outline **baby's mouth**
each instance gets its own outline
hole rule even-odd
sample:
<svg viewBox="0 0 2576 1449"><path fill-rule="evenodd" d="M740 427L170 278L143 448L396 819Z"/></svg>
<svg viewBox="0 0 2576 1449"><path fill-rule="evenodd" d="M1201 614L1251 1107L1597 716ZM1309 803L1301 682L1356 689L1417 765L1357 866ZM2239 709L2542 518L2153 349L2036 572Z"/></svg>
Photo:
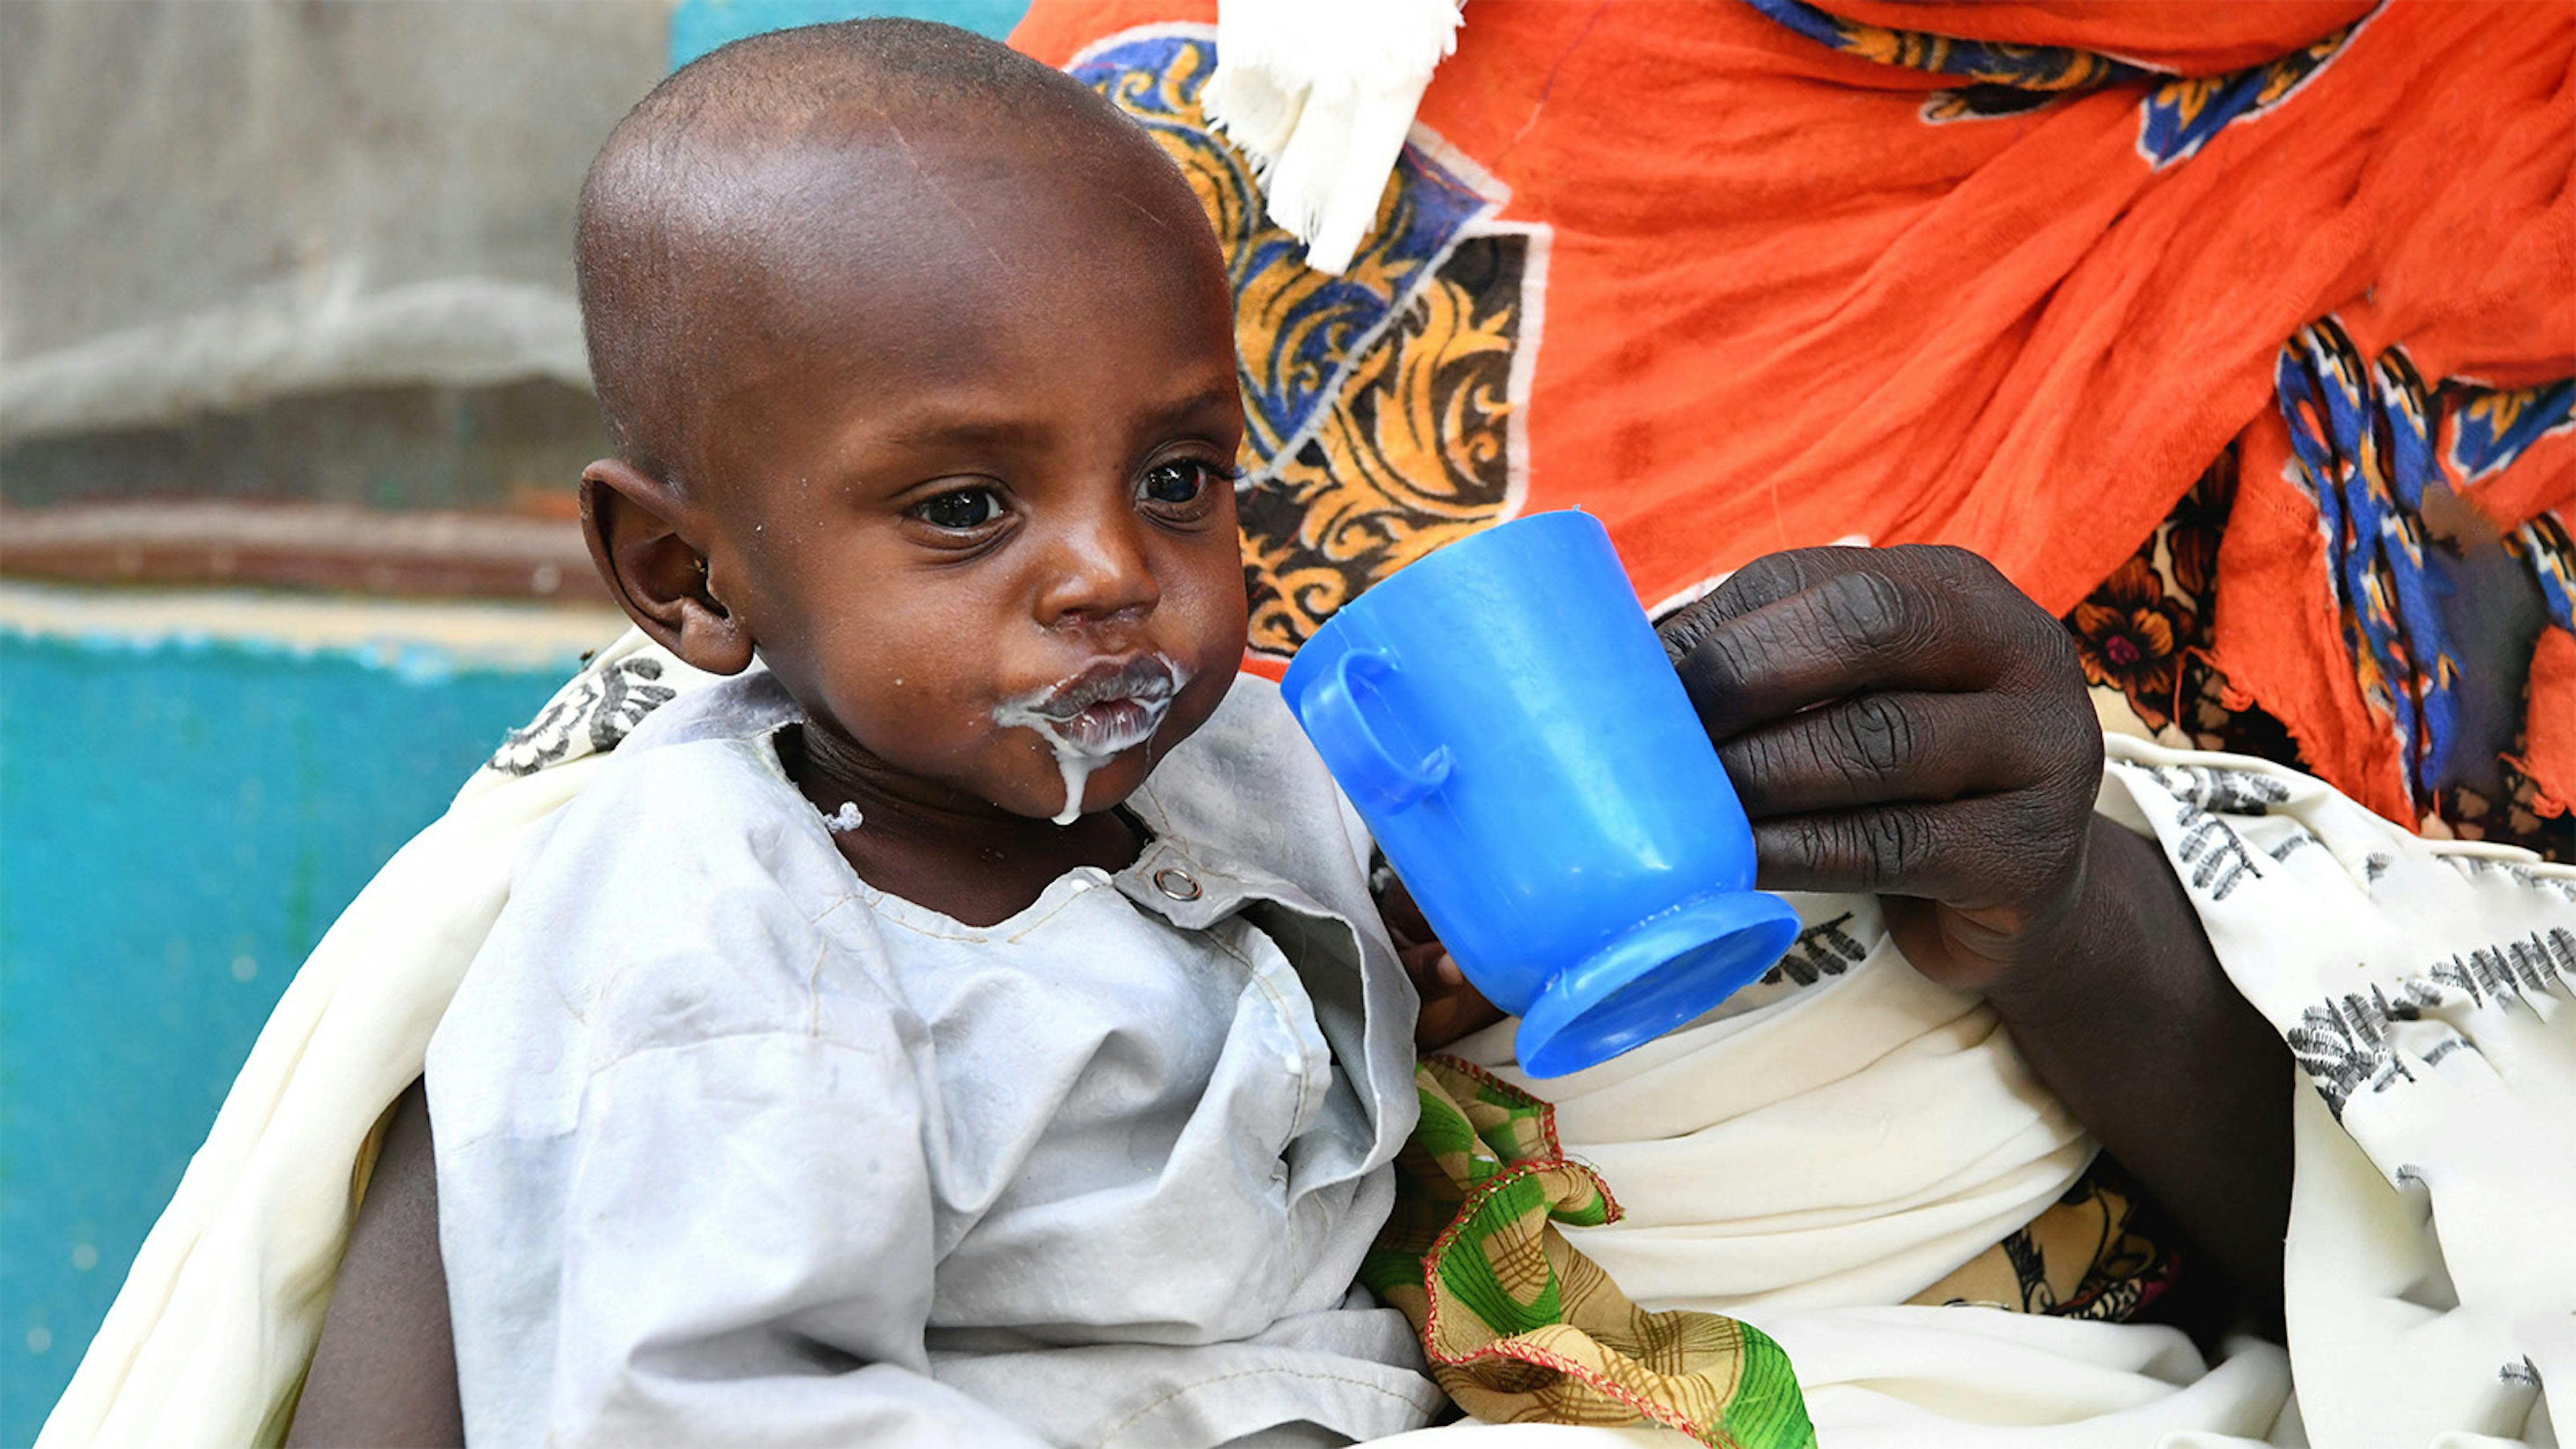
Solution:
<svg viewBox="0 0 2576 1449"><path fill-rule="evenodd" d="M1065 803L1054 823L1069 824L1080 815L1086 780L1093 767L1151 741L1189 673L1161 654L1143 654L1124 660L1104 660L1052 686L1000 703L991 712L996 725L1032 728L1052 746L1065 781Z"/></svg>
<svg viewBox="0 0 2576 1449"><path fill-rule="evenodd" d="M1019 703L1026 713L1053 723L1056 734L1085 753L1108 753L1133 747L1152 736L1178 688L1174 668L1158 655L1146 654L1123 661L1104 661Z"/></svg>
<svg viewBox="0 0 2576 1449"><path fill-rule="evenodd" d="M1163 711L1131 697L1099 702L1057 722L1063 737L1087 753L1114 754L1149 740Z"/></svg>

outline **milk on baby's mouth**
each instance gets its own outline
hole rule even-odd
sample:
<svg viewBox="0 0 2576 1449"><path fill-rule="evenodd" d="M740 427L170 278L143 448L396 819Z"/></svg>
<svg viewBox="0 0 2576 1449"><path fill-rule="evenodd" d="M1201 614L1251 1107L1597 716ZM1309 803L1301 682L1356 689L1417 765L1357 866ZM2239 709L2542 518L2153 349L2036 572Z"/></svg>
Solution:
<svg viewBox="0 0 2576 1449"><path fill-rule="evenodd" d="M1148 656L1161 667L1161 678L1146 677L1133 683L1137 693L1106 697L1068 712L1065 697L1083 683L1089 671L993 707L992 718L998 726L1031 728L1047 741L1056 758L1065 785L1065 803L1052 823L1068 826L1080 817L1089 774L1108 761L1151 740L1181 688L1190 680L1190 671L1166 655Z"/></svg>

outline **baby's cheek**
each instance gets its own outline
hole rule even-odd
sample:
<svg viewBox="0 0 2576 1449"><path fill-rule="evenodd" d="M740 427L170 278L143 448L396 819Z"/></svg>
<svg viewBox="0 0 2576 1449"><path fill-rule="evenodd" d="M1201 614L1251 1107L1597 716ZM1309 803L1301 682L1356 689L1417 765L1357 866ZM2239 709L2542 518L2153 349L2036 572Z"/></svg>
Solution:
<svg viewBox="0 0 2576 1449"><path fill-rule="evenodd" d="M903 769L952 768L991 745L997 730L981 703L931 687L907 676L898 680L890 678L853 703L853 714L842 716L854 737L887 764Z"/></svg>
<svg viewBox="0 0 2576 1449"><path fill-rule="evenodd" d="M893 737L899 742L879 755L896 769L1023 815L1045 818L1060 810L1064 794L1063 769L1049 745L1028 728L1005 728L992 723L988 710L952 707L933 720L923 717L909 733L898 726Z"/></svg>
<svg viewBox="0 0 2576 1449"><path fill-rule="evenodd" d="M1184 657L1192 666L1194 679L1210 674L1230 675L1238 671L1248 642L1248 602L1239 572L1229 580L1230 588L1209 590L1204 598L1192 600L1190 631L1194 647Z"/></svg>
<svg viewBox="0 0 2576 1449"><path fill-rule="evenodd" d="M1167 608L1177 607L1192 615L1194 628L1203 628L1220 639L1227 634L1242 635L1248 615L1248 581L1243 570L1241 540L1229 510L1223 526L1213 526L1185 541L1162 572Z"/></svg>
<svg viewBox="0 0 2576 1449"><path fill-rule="evenodd" d="M1220 706L1238 674L1242 655L1239 649L1203 663L1176 698L1172 710L1156 733L1152 755L1158 760L1204 725Z"/></svg>

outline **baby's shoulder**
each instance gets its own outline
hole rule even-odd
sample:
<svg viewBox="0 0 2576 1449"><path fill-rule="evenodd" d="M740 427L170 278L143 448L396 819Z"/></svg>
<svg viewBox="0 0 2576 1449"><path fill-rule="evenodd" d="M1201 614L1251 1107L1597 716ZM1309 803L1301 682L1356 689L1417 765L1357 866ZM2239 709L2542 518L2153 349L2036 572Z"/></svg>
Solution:
<svg viewBox="0 0 2576 1449"><path fill-rule="evenodd" d="M753 737L696 739L614 756L519 863L513 889L552 888L558 881L576 890L613 890L612 870L629 886L685 883L717 885L726 899L759 893L764 887L828 889L845 875L820 816L784 772L769 734ZM709 903L702 896L655 894L665 909L694 911Z"/></svg>
<svg viewBox="0 0 2576 1449"><path fill-rule="evenodd" d="M654 862L776 854L783 844L812 844L812 810L787 774L777 751L776 737L800 717L793 701L764 669L712 682L655 710L614 750L519 864L523 877L537 860L568 853L593 860L613 857L650 869Z"/></svg>
<svg viewBox="0 0 2576 1449"><path fill-rule="evenodd" d="M560 1042L596 1067L636 1052L722 1036L829 1033L833 1023L890 1015L892 999L869 973L817 969L832 950L821 923L861 894L817 812L785 777L765 736L680 741L612 760L515 864L509 901L469 970L450 1023L460 1036L477 1020L503 1040Z"/></svg>

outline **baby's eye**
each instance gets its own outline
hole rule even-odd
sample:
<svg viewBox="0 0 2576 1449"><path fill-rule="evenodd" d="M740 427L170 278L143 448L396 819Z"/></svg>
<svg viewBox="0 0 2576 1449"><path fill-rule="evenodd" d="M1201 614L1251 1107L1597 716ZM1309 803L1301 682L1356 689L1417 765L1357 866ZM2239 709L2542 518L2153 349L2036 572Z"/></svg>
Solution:
<svg viewBox="0 0 2576 1449"><path fill-rule="evenodd" d="M991 488L957 489L935 496L914 506L910 511L916 517L936 528L954 531L970 531L985 526L1001 516L1005 508L998 494Z"/></svg>
<svg viewBox="0 0 2576 1449"><path fill-rule="evenodd" d="M1207 464L1192 460L1178 460L1153 466L1144 474L1139 492L1146 501L1167 505L1186 505L1196 501L1215 483L1217 471Z"/></svg>

